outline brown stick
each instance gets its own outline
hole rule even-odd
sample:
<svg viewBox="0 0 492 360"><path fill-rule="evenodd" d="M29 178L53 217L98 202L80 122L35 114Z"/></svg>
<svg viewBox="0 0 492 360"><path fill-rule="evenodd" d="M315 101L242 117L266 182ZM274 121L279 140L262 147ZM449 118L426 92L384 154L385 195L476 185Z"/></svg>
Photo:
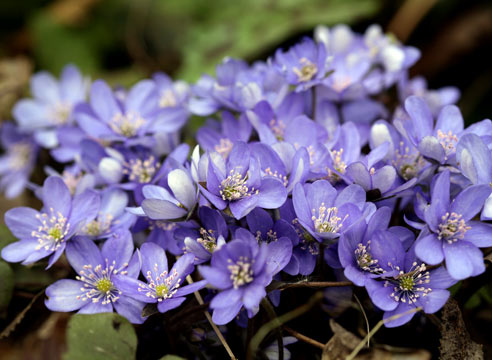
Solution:
<svg viewBox="0 0 492 360"><path fill-rule="evenodd" d="M319 348L323 350L325 345L319 342L318 341L304 335L288 327L283 326L283 329L294 337L301 341L305 342L315 347Z"/></svg>
<svg viewBox="0 0 492 360"><path fill-rule="evenodd" d="M287 283L282 284L277 288L275 289L280 290L281 290L289 288L308 287L313 288L336 287L342 287L349 286L353 285L353 283L349 281L334 282L326 281L314 281L310 282L306 281L305 282Z"/></svg>

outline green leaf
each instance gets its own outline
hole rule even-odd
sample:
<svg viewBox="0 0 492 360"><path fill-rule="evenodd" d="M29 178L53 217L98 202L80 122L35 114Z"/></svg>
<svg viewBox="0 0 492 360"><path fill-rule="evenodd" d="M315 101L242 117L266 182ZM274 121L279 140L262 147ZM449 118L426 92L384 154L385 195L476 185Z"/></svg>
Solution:
<svg viewBox="0 0 492 360"><path fill-rule="evenodd" d="M0 224L0 250L7 245L17 240L15 238L7 227L7 226L2 224L1 226Z"/></svg>
<svg viewBox="0 0 492 360"><path fill-rule="evenodd" d="M176 355L171 355L169 354L164 356L163 357L159 359L162 360L185 360L185 359Z"/></svg>
<svg viewBox="0 0 492 360"><path fill-rule="evenodd" d="M90 315L80 314L72 316L68 324L67 335L67 340L68 350L64 355L64 360L106 360L111 359L120 360L135 359L137 340L135 330L128 320L117 314L113 313L103 313Z"/></svg>
<svg viewBox="0 0 492 360"><path fill-rule="evenodd" d="M9 265L5 262L0 260L0 314L4 312L8 305L12 297L13 289L14 287L13 272Z"/></svg>

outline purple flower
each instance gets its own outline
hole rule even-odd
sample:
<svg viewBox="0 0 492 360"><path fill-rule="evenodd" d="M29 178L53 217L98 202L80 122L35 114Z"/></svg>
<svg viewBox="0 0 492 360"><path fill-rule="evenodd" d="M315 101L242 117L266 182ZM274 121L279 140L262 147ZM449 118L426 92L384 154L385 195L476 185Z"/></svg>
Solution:
<svg viewBox="0 0 492 360"><path fill-rule="evenodd" d="M99 209L100 198L94 191L88 190L72 198L69 190L61 178L52 176L45 180L42 191L43 208L41 212L25 207L19 207L9 210L5 215L5 222L10 230L20 241L11 244L2 249L2 256L6 261L13 262L22 261L23 264L30 264L51 255L48 265L49 268L62 254L69 240L75 235L79 234L83 227L95 218Z"/></svg>
<svg viewBox="0 0 492 360"><path fill-rule="evenodd" d="M363 220L342 234L338 243L338 254L340 262L344 269L344 273L347 278L359 286L364 286L367 280L373 278L378 278L390 275L393 270L389 264L398 264L403 261L404 253L403 240L413 242L414 238L412 232L407 229L402 227L398 227L387 229L391 216L391 209L387 207L382 207L375 212L367 224Z"/></svg>
<svg viewBox="0 0 492 360"><path fill-rule="evenodd" d="M31 136L20 133L14 124L6 122L1 126L1 140L2 146L6 151L5 155L0 156L0 190L8 198L12 198L16 197L23 191L27 184L32 171L34 167L38 152L38 147L34 142Z"/></svg>
<svg viewBox="0 0 492 360"><path fill-rule="evenodd" d="M132 87L121 101L103 80L97 80L92 84L89 104L81 104L75 111L75 117L80 127L89 135L102 140L123 142L128 145L136 145L140 144L153 147L155 139L149 136L157 132L172 132L178 130L185 122L186 118L170 116L166 113L162 113L155 100L154 92L156 84L150 80L143 80Z"/></svg>
<svg viewBox="0 0 492 360"><path fill-rule="evenodd" d="M460 110L455 105L448 105L442 108L438 115L436 124L434 125L433 115L424 100L416 96L410 96L405 101L405 109L409 116L403 115L395 119L395 125L409 140L419 151L424 156L440 164L449 163L455 163L455 158L456 146L462 133L463 135L464 123Z"/></svg>
<svg viewBox="0 0 492 360"><path fill-rule="evenodd" d="M210 266L200 266L199 270L208 283L221 291L211 301L210 306L213 310L212 320L219 325L229 323L239 312L244 305L250 318L258 312L261 299L266 295L265 287L271 282L273 276L281 270L288 262L291 256L292 245L288 238L283 238L269 244L264 243L260 245L252 234L246 230L239 228L235 234L234 239L213 253Z"/></svg>
<svg viewBox="0 0 492 360"><path fill-rule="evenodd" d="M81 231L81 234L93 239L97 239L106 238L119 231L126 230L132 226L135 221L135 215L125 211L128 203L128 195L123 190L115 188L108 188L101 193L101 204L96 218L85 225Z"/></svg>
<svg viewBox="0 0 492 360"><path fill-rule="evenodd" d="M202 194L215 206L220 210L224 209L228 206L233 215L236 219L240 219L246 215L256 207L271 209L277 208L283 204L287 196L287 192L282 182L277 179L270 177L261 177L260 168L257 160L251 156L249 148L247 144L242 142L237 142L234 146L226 162L218 153L209 153L206 188L200 186Z"/></svg>
<svg viewBox="0 0 492 360"><path fill-rule="evenodd" d="M420 236L416 243L415 252L420 259L431 265L439 264L445 260L447 270L452 278L459 280L482 273L485 269L482 252L477 248L492 246L492 225L472 220L481 210L486 200L491 193L489 185L476 185L468 187L462 191L450 202L450 170L445 170L433 179L430 205L424 209L424 218L429 230Z"/></svg>
<svg viewBox="0 0 492 360"><path fill-rule="evenodd" d="M141 271L148 282L142 282L135 277L127 276L122 274L115 277L115 283L118 289L128 296L140 302L149 303L157 303L158 310L163 313L178 307L186 300L185 296L201 289L206 285L206 281L202 280L192 284L183 286L185 279L194 269L193 262L194 256L191 254L186 254L179 258L170 270L168 270L168 261L164 250L159 246L153 243L146 243L141 246L140 250L142 258L142 264Z"/></svg>
<svg viewBox="0 0 492 360"><path fill-rule="evenodd" d="M202 76L194 87L193 92L195 96L190 99L190 111L195 114L203 116L212 114L221 108L236 111L242 111L253 108L258 102L265 99L270 91L275 98L285 93L285 91L280 91L279 86L274 86L274 90L269 88L270 84L268 72L259 67L250 68L247 63L242 60L229 58L225 58L222 62L216 66L216 79L208 75Z"/></svg>
<svg viewBox="0 0 492 360"><path fill-rule="evenodd" d="M274 64L277 69L285 78L288 83L297 86L296 91L300 91L308 89L313 86L321 83L329 69L327 65L327 55L324 43L315 43L311 38L304 38L301 42L293 46L286 53L279 49L275 55Z"/></svg>
<svg viewBox="0 0 492 360"><path fill-rule="evenodd" d="M296 215L300 224L315 238L319 241L334 239L353 224L360 220L363 215L362 211L365 206L366 195L364 190L358 185L351 185L339 192L326 180L318 180L311 184L297 184L294 189L293 194L293 202Z"/></svg>
<svg viewBox="0 0 492 360"><path fill-rule="evenodd" d="M397 273L393 276L387 277L380 279L373 279L366 282L366 288L373 303L379 308L384 311L383 319L387 319L395 315L402 315L394 320L385 322L385 327L396 327L404 324L411 320L416 312L410 311L418 307L422 307L424 312L430 314L436 312L445 304L449 297L450 293L446 289L456 283L456 280L452 279L443 267L428 271L425 264L417 262L414 253L411 248L406 254L401 253L397 258L399 262L390 264L390 267Z"/></svg>
<svg viewBox="0 0 492 360"><path fill-rule="evenodd" d="M87 83L75 66L71 65L67 65L63 70L59 81L53 77L50 73L44 72L40 72L34 75L31 79L31 87L32 99L23 99L16 103L12 111L13 115L19 126L20 130L33 134L35 140L40 146L51 149L58 146L58 142L57 127L64 125L69 125L73 123L73 110L76 105L85 100L87 88Z"/></svg>
<svg viewBox="0 0 492 360"><path fill-rule="evenodd" d="M140 256L138 251L134 254L134 247L130 232L125 231L114 235L105 241L100 251L93 241L85 237L78 237L68 244L66 252L67 260L77 273L76 280L60 280L49 286L46 290L47 297L45 304L52 311L68 312L78 310L78 313L87 314L110 312L114 309L133 323L140 324L145 320L141 315L144 303L134 300L131 296L116 285L116 276L120 274L133 279L137 279L140 269Z"/></svg>

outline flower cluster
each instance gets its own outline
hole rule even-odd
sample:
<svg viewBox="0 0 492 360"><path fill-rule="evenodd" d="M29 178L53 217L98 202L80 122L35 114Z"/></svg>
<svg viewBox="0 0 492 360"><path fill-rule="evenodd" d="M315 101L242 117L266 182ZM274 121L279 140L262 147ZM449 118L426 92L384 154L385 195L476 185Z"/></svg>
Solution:
<svg viewBox="0 0 492 360"><path fill-rule="evenodd" d="M408 70L419 58L419 50L403 45L373 25L363 34L354 33L347 26L317 27L314 38L306 38L289 49L280 49L265 62L248 63L228 57L216 67L216 76L204 75L193 86L158 73L128 89L110 87L104 80L89 81L72 65L65 67L59 80L44 71L31 79L31 98L20 100L13 109L14 123L3 124L1 140L7 151L0 159L0 189L11 198L28 186L43 203L41 211L23 207L11 209L4 215L7 226L19 240L1 250L4 260L31 264L49 256L48 268L64 254L77 274L74 279L59 280L46 289L46 306L53 311L118 312L136 324L145 321L144 305L155 304L161 313L180 307L191 292L206 291L215 324L226 324L242 316L255 317L265 296L277 305L283 296L271 282L293 281L300 276L326 280L335 275L366 289L375 307L383 311L387 326L398 326L410 320L418 307L431 314L443 307L450 294L447 289L457 281L481 274L485 268L481 247L492 246L492 168L492 121L484 120L466 128L459 109L454 104L460 95L456 89L428 90L423 79L409 79ZM42 187L28 182L40 149L47 149L62 173L46 167L47 178ZM207 118L196 134L197 147L191 150L180 134L191 115Z"/></svg>

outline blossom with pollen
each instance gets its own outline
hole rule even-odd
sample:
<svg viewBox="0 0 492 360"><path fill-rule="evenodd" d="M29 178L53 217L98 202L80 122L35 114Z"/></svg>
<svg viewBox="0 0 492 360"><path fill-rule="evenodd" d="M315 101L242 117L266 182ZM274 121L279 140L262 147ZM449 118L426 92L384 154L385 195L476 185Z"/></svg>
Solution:
<svg viewBox="0 0 492 360"><path fill-rule="evenodd" d="M42 198L44 206L41 212L25 207L20 207L9 210L5 215L5 221L11 232L21 240L11 244L2 249L2 256L6 261L17 262L21 261L25 264L33 263L40 259L51 255L48 266L49 267L61 256L69 240L75 235L79 234L84 226L95 218L99 208L100 198L94 190L87 190L72 198L70 191L61 178L56 176L50 176L44 183L42 190Z"/></svg>
<svg viewBox="0 0 492 360"><path fill-rule="evenodd" d="M420 307L425 313L430 314L439 310L446 302L451 294L447 289L457 281L450 277L444 267L439 267L433 270L428 270L426 264L416 261L415 254L412 250L406 253L401 249L396 251L398 255L397 263L386 263L393 271L384 276L380 279L369 279L365 285L371 299L376 306L385 312L383 317L386 327L395 327L404 324L412 319L416 312L410 310L415 310ZM401 316L393 320L386 320L397 314Z"/></svg>
<svg viewBox="0 0 492 360"><path fill-rule="evenodd" d="M448 169L435 176L433 183L430 205L425 208L424 213L420 215L427 224L427 230L416 240L415 251L418 258L431 265L437 265L444 261L451 277L458 280L477 275L485 271L482 252L478 248L492 246L492 225L472 220L480 211L492 191L489 185L473 185L466 188L450 201L450 173Z"/></svg>
<svg viewBox="0 0 492 360"><path fill-rule="evenodd" d="M146 243L141 246L140 251L142 258L142 268L141 270L146 282L141 281L135 278L126 276L122 274L116 277L116 286L129 296L138 301L146 303L157 303L158 310L161 312L166 312L179 306L186 300L185 296L202 288L206 285L206 281L202 280L194 283L190 285L186 285L186 278L194 269L193 263L194 257L192 254L185 254L179 258L169 271L167 258L164 250L159 245L152 243Z"/></svg>
<svg viewBox="0 0 492 360"><path fill-rule="evenodd" d="M210 285L221 291L212 299L210 306L213 310L212 320L217 324L225 324L230 321L239 313L240 309L244 306L248 312L248 316L252 317L258 311L260 301L266 294L265 288L272 280L273 276L287 265L292 255L292 245L290 240L284 237L275 242L258 244L256 238L246 229L239 228L234 235L234 239L213 252L210 266L199 266L200 272Z"/></svg>
<svg viewBox="0 0 492 360"><path fill-rule="evenodd" d="M268 209L272 209L278 207L283 204L287 196L287 192L282 182L278 178L267 176L262 176L258 160L251 153L247 144L243 142L236 142L226 161L222 156L216 156L209 155L206 187L202 186L200 188L202 194L219 210L224 210L228 205L231 212L236 219L240 219L246 215L257 206Z"/></svg>
<svg viewBox="0 0 492 360"><path fill-rule="evenodd" d="M69 243L66 250L67 260L77 273L75 280L64 279L56 282L46 289L47 298L45 304L52 311L68 312L76 310L80 313L92 313L113 312L113 309L133 323L144 323L141 313L145 304L135 300L125 291L116 284L116 276L123 276L134 279L138 277L140 269L140 254L134 252L133 242L130 232L126 230L116 233L103 243L101 250L92 240L85 237L79 237Z"/></svg>
<svg viewBox="0 0 492 360"><path fill-rule="evenodd" d="M336 189L326 180L318 180L311 184L302 185L298 184L294 187L293 196L293 201L294 207L299 223L315 238L319 241L323 239L334 239L338 237L355 222L361 218L366 196L365 191L358 185L350 185L338 193Z"/></svg>

